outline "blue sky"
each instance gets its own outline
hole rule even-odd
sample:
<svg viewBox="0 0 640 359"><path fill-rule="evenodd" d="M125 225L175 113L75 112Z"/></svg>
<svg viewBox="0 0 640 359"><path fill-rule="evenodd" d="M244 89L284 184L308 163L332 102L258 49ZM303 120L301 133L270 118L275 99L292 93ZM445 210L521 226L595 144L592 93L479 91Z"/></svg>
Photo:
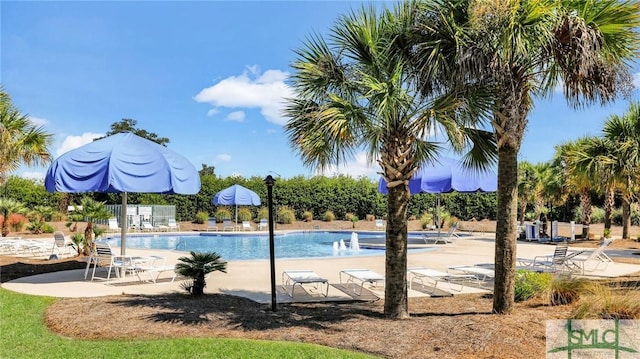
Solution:
<svg viewBox="0 0 640 359"><path fill-rule="evenodd" d="M286 178L298 175L312 176L316 172L304 166L289 144L282 127L286 120L280 113L280 99L292 93L287 81L294 52L312 32L326 33L339 15L360 6L360 1L270 1L124 2L118 1L62 2L2 1L0 5L1 17L1 49L0 80L18 107L55 136L52 152L54 157L106 133L112 123L128 118L136 120L138 127L170 139L169 148L186 156L199 169L204 164L215 166L217 175L265 176L271 171ZM533 163L551 160L555 145L585 135L598 135L608 115L624 112L629 103L621 101L602 107L596 105L577 111L569 109L558 92L553 98L537 102L531 115L519 158ZM357 155L347 166L333 171L359 176L374 176L378 167L367 167L364 155ZM15 174L29 177L42 177L47 168L24 167Z"/></svg>

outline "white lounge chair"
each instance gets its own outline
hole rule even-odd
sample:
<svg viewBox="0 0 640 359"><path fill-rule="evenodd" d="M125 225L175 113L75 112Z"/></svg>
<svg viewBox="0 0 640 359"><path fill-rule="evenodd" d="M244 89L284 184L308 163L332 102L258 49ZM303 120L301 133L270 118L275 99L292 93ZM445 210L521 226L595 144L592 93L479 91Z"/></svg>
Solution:
<svg viewBox="0 0 640 359"><path fill-rule="evenodd" d="M91 278L92 282L95 278L96 269L99 265L109 263L107 270L108 270L106 281L109 281L111 276L111 271L115 268L116 277L120 277L120 271L122 270L127 271L134 267L130 256L115 256L109 244L107 243L96 243L95 248L91 254L87 262L87 266L85 270L85 279L87 278L90 267L93 263L93 268Z"/></svg>
<svg viewBox="0 0 640 359"><path fill-rule="evenodd" d="M120 232L121 230L121 229L118 224L117 218L113 217L115 218L109 218L108 221L108 232Z"/></svg>
<svg viewBox="0 0 640 359"><path fill-rule="evenodd" d="M152 232L156 230L156 228L150 223L151 222L145 221L141 223L141 227L142 231Z"/></svg>
<svg viewBox="0 0 640 359"><path fill-rule="evenodd" d="M495 275L495 270L490 268L474 265L468 266L455 266L449 267L449 270L458 271L464 274L474 275L478 280L478 284L485 283L494 279Z"/></svg>
<svg viewBox="0 0 640 359"><path fill-rule="evenodd" d="M251 226L249 221L242 221L242 230L245 231L251 231L254 229Z"/></svg>
<svg viewBox="0 0 640 359"><path fill-rule="evenodd" d="M66 253L73 256L74 253L72 249L74 244L70 243L67 243L66 239L62 231L54 231L54 241L52 250L50 255L54 255L56 251L61 257Z"/></svg>
<svg viewBox="0 0 640 359"><path fill-rule="evenodd" d="M267 230L268 228L268 223L267 219L261 219L258 225L258 230Z"/></svg>
<svg viewBox="0 0 640 359"><path fill-rule="evenodd" d="M571 260L579 255L583 253L583 251L567 254L568 248L568 244L565 242L561 242L555 247L553 255L535 256L533 260L525 258L517 258L518 264L524 269L541 272L572 272L580 268Z"/></svg>
<svg viewBox="0 0 640 359"><path fill-rule="evenodd" d="M223 231L229 230L230 231L234 231L234 228L230 219L224 219L223 222Z"/></svg>
<svg viewBox="0 0 640 359"><path fill-rule="evenodd" d="M384 230L385 226L384 221L381 219L376 219L375 222L375 229L378 230Z"/></svg>
<svg viewBox="0 0 640 359"><path fill-rule="evenodd" d="M179 225L176 221L175 218L169 218L167 224L168 230L174 231L178 231L180 230Z"/></svg>
<svg viewBox="0 0 640 359"><path fill-rule="evenodd" d="M427 283L432 283L433 290L437 289L438 282L446 282L452 290L462 291L463 287L462 282L469 281L476 281L477 279L474 275L466 274L453 274L436 270L429 268L408 268L408 274L411 278L409 282L409 286L412 290L415 284L418 283L425 287ZM454 281L458 283L459 287L457 290L453 286Z"/></svg>
<svg viewBox="0 0 640 359"><path fill-rule="evenodd" d="M373 271L366 269L347 269L339 272L340 283L345 285L346 288L351 284L353 292L360 297L365 283L368 283L374 286L377 286L378 282L384 281L385 277L382 275Z"/></svg>
<svg viewBox="0 0 640 359"><path fill-rule="evenodd" d="M296 284L302 288L304 284L313 284L315 288L320 290L322 295L326 297L328 296L329 283L327 279L321 277L313 271L309 270L292 270L288 271L283 271L282 278L283 286L288 295L293 298ZM325 288L324 292L321 290L323 285Z"/></svg>
<svg viewBox="0 0 640 359"><path fill-rule="evenodd" d="M133 270L137 276L140 281L147 281L142 278L141 274L146 274L149 278L149 280L156 284L158 279L162 273L166 272L170 272L172 275L170 283L175 280L176 276L175 266L169 265L164 264L165 257L153 256L145 258L138 260L133 259L134 264Z"/></svg>
<svg viewBox="0 0 640 359"><path fill-rule="evenodd" d="M207 225L207 231L218 231L217 222L215 217L209 217Z"/></svg>
<svg viewBox="0 0 640 359"><path fill-rule="evenodd" d="M426 244L450 244L454 242L453 239L454 235L456 237L458 236L454 233L456 232L458 223L454 223L446 234L434 236L430 233L423 233L422 238Z"/></svg>
<svg viewBox="0 0 640 359"><path fill-rule="evenodd" d="M593 268L589 268L589 271L595 271L599 269L606 270L607 265L613 261L604 251L613 243L614 239L610 238L605 238L599 245L597 248L587 255L584 250L580 252L576 255L570 254L568 255L574 255L568 260L573 264L577 265L582 275L585 272L588 264L594 264ZM601 269L600 265L604 265Z"/></svg>

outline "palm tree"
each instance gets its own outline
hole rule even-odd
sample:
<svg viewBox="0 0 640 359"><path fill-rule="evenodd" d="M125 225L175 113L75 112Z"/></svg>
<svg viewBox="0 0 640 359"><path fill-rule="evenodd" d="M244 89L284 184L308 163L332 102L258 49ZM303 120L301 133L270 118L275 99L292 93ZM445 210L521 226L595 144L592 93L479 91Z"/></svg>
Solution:
<svg viewBox="0 0 640 359"><path fill-rule="evenodd" d="M616 166L615 170L619 177L617 187L622 195L623 225L623 239L629 239L629 229L631 222L631 204L633 200L637 198L638 189L638 185L640 178L640 104L633 102L623 116L611 116L605 123L603 131L606 139L612 142L615 149L615 156Z"/></svg>
<svg viewBox="0 0 640 359"><path fill-rule="evenodd" d="M87 226L84 233L86 243L85 250L85 254L89 254L93 247L93 222L96 220L104 220L113 217L113 213L105 207L105 202L100 202L88 197L83 197L79 206L75 206L74 214L81 216L87 220Z"/></svg>
<svg viewBox="0 0 640 359"><path fill-rule="evenodd" d="M29 165L39 165L50 161L51 157L48 147L51 145L53 139L52 134L46 133L41 126L36 126L31 123L28 116L21 113L13 104L8 94L1 85L0 88L0 184L5 183L9 174L18 169L22 164Z"/></svg>
<svg viewBox="0 0 640 359"><path fill-rule="evenodd" d="M6 237L10 233L9 226L9 216L12 214L24 214L27 212L27 208L20 202L16 200L9 198L0 198L0 212L4 213L4 216L2 224L2 232L1 230L2 237Z"/></svg>
<svg viewBox="0 0 640 359"><path fill-rule="evenodd" d="M418 25L420 36L410 39L408 45L415 69L428 81L433 78L433 66L447 66L452 82L488 85L494 92L492 124L498 145L498 197L493 311L497 313L510 313L514 304L517 203L517 157L527 125L527 117L533 106L533 97L542 98L551 94L557 86L561 86L569 103L577 107L599 101L603 103L614 99L620 90L630 87L630 65L638 51L639 35L636 29L640 23L640 5L634 1L598 0L576 1L529 0L480 1L464 0L435 0L423 3L423 10ZM452 54L447 62L439 61L434 54ZM454 41L442 42L443 32L454 32L456 36L446 36Z"/></svg>
<svg viewBox="0 0 640 359"><path fill-rule="evenodd" d="M598 167L591 163L585 160L585 158L594 158L586 154L591 142L595 139L588 137L583 137L573 141L569 141L557 146L555 157L560 158L564 166L566 186L567 190L571 193L577 194L580 198L581 220L583 227L582 238L589 238L590 235L589 226L591 222L592 204L591 199L592 190L595 190L599 179Z"/></svg>
<svg viewBox="0 0 640 359"><path fill-rule="evenodd" d="M520 204L520 222L523 226L525 219L527 207L530 202L535 196L535 185L536 183L534 175L534 165L527 161L521 161L518 165L518 197Z"/></svg>
<svg viewBox="0 0 640 359"><path fill-rule="evenodd" d="M187 277L192 278L193 282L188 285L187 288L193 296L199 296L203 294L204 289L206 286L206 274L216 271L220 271L226 273L227 262L221 260L221 256L215 252L203 252L205 253L190 251L191 257L180 257L176 266L176 271L181 275Z"/></svg>
<svg viewBox="0 0 640 359"><path fill-rule="evenodd" d="M435 89L424 97L420 96L406 64L399 55L404 48L403 40L411 26L415 3L403 3L391 10L385 9L379 15L374 7L366 7L339 18L328 37L329 43L321 36L312 36L303 47L296 51L298 58L293 62L294 73L292 77L296 97L289 100L286 110L289 120L285 127L291 142L300 152L303 161L306 165L324 169L329 165L342 163L358 150L367 150L369 161L377 160L382 174L388 185L385 271L386 279L384 313L389 318L408 318L407 283L407 211L410 194L407 182L423 162L434 160L441 150L440 145L431 136L438 135L460 153L468 150L465 158L466 164L486 165L495 157L495 144L490 132L478 130L478 125L482 124L484 99L481 93L446 92L442 89Z"/></svg>

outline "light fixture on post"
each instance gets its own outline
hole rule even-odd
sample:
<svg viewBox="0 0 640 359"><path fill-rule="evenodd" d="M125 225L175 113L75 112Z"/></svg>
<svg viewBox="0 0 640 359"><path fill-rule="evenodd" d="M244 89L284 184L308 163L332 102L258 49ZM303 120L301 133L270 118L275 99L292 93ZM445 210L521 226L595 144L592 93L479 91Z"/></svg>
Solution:
<svg viewBox="0 0 640 359"><path fill-rule="evenodd" d="M275 179L269 174L264 180L264 182L267 187L268 218L269 239L270 259L270 266L271 288L271 307L274 312L277 310L276 301L275 266L274 234L273 209L272 189L275 184Z"/></svg>

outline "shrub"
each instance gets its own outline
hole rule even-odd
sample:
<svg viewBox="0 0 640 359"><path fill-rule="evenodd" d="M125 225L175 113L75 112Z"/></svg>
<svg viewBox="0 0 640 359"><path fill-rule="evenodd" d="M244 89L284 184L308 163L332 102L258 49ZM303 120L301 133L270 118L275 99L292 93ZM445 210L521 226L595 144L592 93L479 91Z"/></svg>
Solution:
<svg viewBox="0 0 640 359"><path fill-rule="evenodd" d="M311 211L304 211L302 215L303 220L307 222L311 222L313 219L313 215Z"/></svg>
<svg viewBox="0 0 640 359"><path fill-rule="evenodd" d="M550 273L540 273L523 270L516 270L515 287L515 301L520 302L528 300L549 290L552 277Z"/></svg>
<svg viewBox="0 0 640 359"><path fill-rule="evenodd" d="M222 260L222 258L217 252L198 252L190 251L191 257L179 257L178 262L175 267L177 272L181 275L192 279L181 286L194 296L199 296L203 295L203 291L206 286L206 278L207 274L215 271L219 271L226 273L227 262Z"/></svg>
<svg viewBox="0 0 640 359"><path fill-rule="evenodd" d="M220 208L218 208L215 214L216 220L220 221L224 219L230 219L231 217L231 212L228 208L222 207Z"/></svg>
<svg viewBox="0 0 640 359"><path fill-rule="evenodd" d="M66 214L59 211L55 211L52 215L51 220L55 222L65 221L66 219Z"/></svg>
<svg viewBox="0 0 640 359"><path fill-rule="evenodd" d="M603 233L603 238L610 238L611 230L610 228L604 228Z"/></svg>
<svg viewBox="0 0 640 359"><path fill-rule="evenodd" d="M8 225L11 229L14 232L18 232L22 231L25 225L28 221L28 220L24 215L20 214L13 213L8 216Z"/></svg>
<svg viewBox="0 0 640 359"><path fill-rule="evenodd" d="M36 221L31 221L27 227L27 230L34 234L39 234L43 233L43 228L44 222Z"/></svg>
<svg viewBox="0 0 640 359"><path fill-rule="evenodd" d="M207 222L209 217L209 215L208 213L203 211L199 211L195 216L195 218L194 222L198 224L203 224Z"/></svg>
<svg viewBox="0 0 640 359"><path fill-rule="evenodd" d="M583 293L585 293L591 282L583 278L556 277L551 281L549 289L549 299L551 305L564 305L573 303L577 301Z"/></svg>
<svg viewBox="0 0 640 359"><path fill-rule="evenodd" d="M638 287L623 288L617 287L612 288L601 284L594 283L589 288L589 293L582 296L578 304L572 312L569 318L576 319L640 319L640 292Z"/></svg>
<svg viewBox="0 0 640 359"><path fill-rule="evenodd" d="M328 211L325 212L323 216L323 221L330 222L335 220L335 216L333 212L328 210Z"/></svg>
<svg viewBox="0 0 640 359"><path fill-rule="evenodd" d="M258 210L257 215L258 219L268 219L269 213L267 212L269 212L267 207L262 207Z"/></svg>
<svg viewBox="0 0 640 359"><path fill-rule="evenodd" d="M591 223L603 223L604 221L605 214L605 210L599 207L594 206L592 207L591 218Z"/></svg>
<svg viewBox="0 0 640 359"><path fill-rule="evenodd" d="M452 216L448 218L447 223L449 227L450 227L457 223L459 220L456 216Z"/></svg>
<svg viewBox="0 0 640 359"><path fill-rule="evenodd" d="M238 220L241 221L248 221L252 220L252 214L250 209L246 207L242 207L238 209Z"/></svg>
<svg viewBox="0 0 640 359"><path fill-rule="evenodd" d="M353 213L349 212L348 211L345 215L345 220L347 221L351 221L352 219L355 215Z"/></svg>
<svg viewBox="0 0 640 359"><path fill-rule="evenodd" d="M375 219L375 215L371 214L367 214L365 218L367 220L365 221L373 222Z"/></svg>
<svg viewBox="0 0 640 359"><path fill-rule="evenodd" d="M432 228L433 224L433 215L430 213L424 213L420 218L420 222L422 230L423 229Z"/></svg>
<svg viewBox="0 0 640 359"><path fill-rule="evenodd" d="M295 219L295 212L291 208L284 206L279 208L278 215L278 219L279 223L284 224L289 224L294 223Z"/></svg>

